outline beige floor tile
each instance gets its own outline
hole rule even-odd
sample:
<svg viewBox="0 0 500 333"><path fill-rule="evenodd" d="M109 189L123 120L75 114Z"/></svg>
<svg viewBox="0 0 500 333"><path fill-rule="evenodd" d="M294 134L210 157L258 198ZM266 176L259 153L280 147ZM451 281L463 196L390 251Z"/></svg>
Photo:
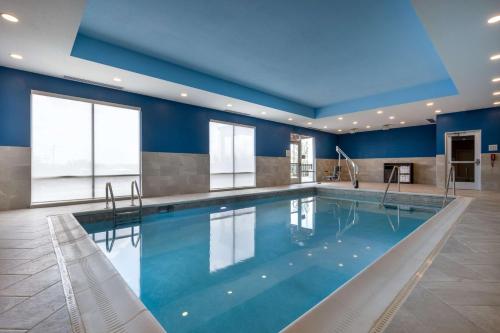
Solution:
<svg viewBox="0 0 500 333"><path fill-rule="evenodd" d="M30 329L38 324L50 316L56 311L60 309L65 303L65 299L62 287L60 283L57 283L34 296L26 299L10 309L0 314L0 328L7 329Z"/></svg>
<svg viewBox="0 0 500 333"><path fill-rule="evenodd" d="M11 285L4 289L0 290L0 295L5 296L32 296L60 281L60 274L58 265L53 265L45 270L31 276Z"/></svg>
<svg viewBox="0 0 500 333"><path fill-rule="evenodd" d="M454 306L455 309L471 321L477 326L481 328L486 332L495 333L500 331L500 306Z"/></svg>
<svg viewBox="0 0 500 333"><path fill-rule="evenodd" d="M500 305L500 283L493 282L477 281L444 282L426 282L422 281L422 285L434 295L440 298L444 302L450 305Z"/></svg>
<svg viewBox="0 0 500 333"><path fill-rule="evenodd" d="M66 305L63 305L59 310L38 324L30 330L29 329L29 333L46 333L50 332L65 333L72 333L72 329L68 311ZM146 333L146 331L143 332Z"/></svg>

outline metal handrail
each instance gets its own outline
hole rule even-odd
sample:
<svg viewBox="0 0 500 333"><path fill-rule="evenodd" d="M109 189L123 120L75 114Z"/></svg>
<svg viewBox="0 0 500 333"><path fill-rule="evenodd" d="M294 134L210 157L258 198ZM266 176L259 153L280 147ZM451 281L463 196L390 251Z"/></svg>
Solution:
<svg viewBox="0 0 500 333"><path fill-rule="evenodd" d="M139 224L139 231L138 236L136 242L134 239L135 234L134 230L135 226L132 226L131 229L131 242L134 248L138 246L140 239L141 241L141 227Z"/></svg>
<svg viewBox="0 0 500 333"><path fill-rule="evenodd" d="M359 173L359 169L357 164L345 154L339 146L336 146L336 151L339 155L338 165L340 168L341 158L341 157L345 157L346 163L350 178L354 188L358 188L358 181L357 177ZM352 174L349 165L350 163L352 168Z"/></svg>
<svg viewBox="0 0 500 333"><path fill-rule="evenodd" d="M134 189L137 193L137 196L139 201L139 205L141 216L142 214L142 198L139 189L138 184L136 180L133 180L131 184L131 206L135 206L135 196Z"/></svg>
<svg viewBox="0 0 500 333"><path fill-rule="evenodd" d="M112 186L110 182L107 182L106 185L106 209L109 209L109 200L111 197L112 206L113 220L113 224L115 227L116 223L116 205L114 196Z"/></svg>
<svg viewBox="0 0 500 333"><path fill-rule="evenodd" d="M456 178L455 167L452 163L450 166L450 170L448 174L443 201L442 207L444 207L446 203L448 195L451 176L453 173L453 195L456 196Z"/></svg>
<svg viewBox="0 0 500 333"><path fill-rule="evenodd" d="M106 245L106 249L108 253L112 251L116 237L116 228L113 228L112 233L112 238L110 243L109 238L109 234L110 230L106 230L106 240L105 238Z"/></svg>
<svg viewBox="0 0 500 333"><path fill-rule="evenodd" d="M384 194L383 198L381 202L381 205L384 205L387 194L388 191L391 183L392 183L392 179L395 171L396 169L398 170L397 177L398 189L399 193L401 191L400 182L400 171L399 166L395 165L394 165L391 172Z"/></svg>

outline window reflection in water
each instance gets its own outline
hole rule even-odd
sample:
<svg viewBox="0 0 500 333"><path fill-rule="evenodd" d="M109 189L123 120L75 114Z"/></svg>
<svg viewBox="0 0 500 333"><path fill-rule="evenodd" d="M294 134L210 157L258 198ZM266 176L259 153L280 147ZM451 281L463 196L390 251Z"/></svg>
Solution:
<svg viewBox="0 0 500 333"><path fill-rule="evenodd" d="M292 200L290 202L290 217L291 231L292 239L300 245L302 246L305 240L310 237L314 235L315 219L315 210L316 206L314 197L307 197L307 198Z"/></svg>
<svg viewBox="0 0 500 333"><path fill-rule="evenodd" d="M255 226L256 224L255 207L250 207L241 209L233 210L210 214L210 260L209 267L211 273L220 270L255 256Z"/></svg>
<svg viewBox="0 0 500 333"><path fill-rule="evenodd" d="M102 232L92 233L91 236L94 241L106 255L120 274L126 281L135 294L140 298L140 278L141 242L141 225L133 225L109 230Z"/></svg>

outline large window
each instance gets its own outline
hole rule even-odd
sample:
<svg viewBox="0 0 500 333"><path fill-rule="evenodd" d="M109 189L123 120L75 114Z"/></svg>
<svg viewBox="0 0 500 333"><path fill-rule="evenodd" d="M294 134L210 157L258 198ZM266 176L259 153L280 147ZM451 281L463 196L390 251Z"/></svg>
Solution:
<svg viewBox="0 0 500 333"><path fill-rule="evenodd" d="M251 127L233 124L211 121L209 126L210 136L210 188L214 190L232 188L251 187L255 186L255 128Z"/></svg>
<svg viewBox="0 0 500 333"><path fill-rule="evenodd" d="M108 181L112 183L115 196L130 195L130 181L140 180L140 112L136 109L127 108L34 93L32 93L32 203L98 198L105 197L105 185Z"/></svg>

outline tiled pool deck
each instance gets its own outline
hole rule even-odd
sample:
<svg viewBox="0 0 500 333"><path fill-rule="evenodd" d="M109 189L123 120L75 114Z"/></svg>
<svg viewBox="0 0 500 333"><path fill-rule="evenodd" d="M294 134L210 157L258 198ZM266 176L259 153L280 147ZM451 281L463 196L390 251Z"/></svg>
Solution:
<svg viewBox="0 0 500 333"><path fill-rule="evenodd" d="M500 224L500 193L460 191L458 195L473 196L477 198L469 207L442 251L397 314L387 330L389 332L497 332L500 325ZM52 243L46 217L50 215L102 209L103 203L87 204L0 212L0 333L11 332L72 332L57 262ZM144 204L150 204L231 196L235 194L263 193L280 189L301 188L309 185L296 185L288 187L255 189L144 199ZM402 187L402 191L441 194L441 190L431 186L407 185ZM384 185L363 183L361 189L382 189ZM348 184L334 184L338 187L348 187ZM333 186L324 184L320 186Z"/></svg>

